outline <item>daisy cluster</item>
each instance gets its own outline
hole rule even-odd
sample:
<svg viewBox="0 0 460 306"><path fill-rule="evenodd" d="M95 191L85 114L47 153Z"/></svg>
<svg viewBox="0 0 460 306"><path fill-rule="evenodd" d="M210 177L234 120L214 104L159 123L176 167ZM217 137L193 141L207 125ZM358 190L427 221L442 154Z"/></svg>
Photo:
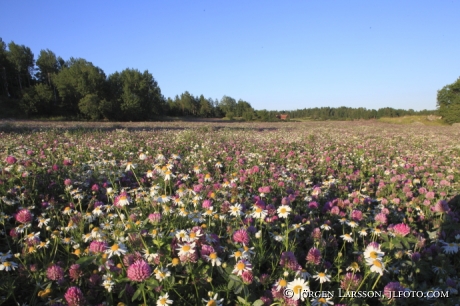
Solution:
<svg viewBox="0 0 460 306"><path fill-rule="evenodd" d="M460 267L460 202L459 198L460 162L459 131L449 127L404 128L366 122L324 123L287 123L214 126L162 123L152 130L46 130L0 133L0 303L28 305L212 305L396 305L402 301L394 298L397 291L448 291L452 299L412 299L403 301L406 305L453 305L458 298ZM342 291L382 291L385 297L356 298L351 295L337 296ZM304 296L309 291L336 292L334 296ZM294 293L290 298L284 294L287 289Z"/></svg>

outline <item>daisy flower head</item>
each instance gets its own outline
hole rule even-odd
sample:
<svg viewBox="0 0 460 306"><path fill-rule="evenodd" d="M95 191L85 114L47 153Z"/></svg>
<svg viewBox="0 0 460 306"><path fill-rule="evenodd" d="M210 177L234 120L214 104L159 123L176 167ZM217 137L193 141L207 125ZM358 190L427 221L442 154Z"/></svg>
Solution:
<svg viewBox="0 0 460 306"><path fill-rule="evenodd" d="M212 298L211 296L209 300L205 300L204 297L202 300L205 304L207 306L222 306L223 300L224 300L223 298L218 300L218 294L216 293ZM212 294L211 292L210 297Z"/></svg>
<svg viewBox="0 0 460 306"><path fill-rule="evenodd" d="M286 280L282 278L278 280L274 285L274 286L278 292L282 289L285 288L286 288L287 284L288 284Z"/></svg>
<svg viewBox="0 0 460 306"><path fill-rule="evenodd" d="M171 273L168 269L164 268L160 268L162 269L156 269L154 270L155 276L156 279L160 281L164 281L163 280L171 275Z"/></svg>
<svg viewBox="0 0 460 306"><path fill-rule="evenodd" d="M268 211L264 209L257 205L256 204L253 208L253 212L252 212L251 216L257 219L263 219L268 215Z"/></svg>
<svg viewBox="0 0 460 306"><path fill-rule="evenodd" d="M375 245L371 244L369 244L366 248L364 252L364 256L366 260L369 259L376 260L374 259L382 260L383 257L385 253L380 250L380 246L376 247Z"/></svg>
<svg viewBox="0 0 460 306"><path fill-rule="evenodd" d="M339 236L345 241L351 243L354 241L351 235L352 234L346 234Z"/></svg>
<svg viewBox="0 0 460 306"><path fill-rule="evenodd" d="M325 282L330 282L330 279L331 275L327 275L327 270L324 271L326 272L320 272L313 276L316 280L319 280L321 284Z"/></svg>
<svg viewBox="0 0 460 306"><path fill-rule="evenodd" d="M157 306L164 306L171 305L173 304L173 300L170 300L169 297L168 293L163 294L165 295L159 297L156 303Z"/></svg>
<svg viewBox="0 0 460 306"><path fill-rule="evenodd" d="M352 262L346 269L346 271L351 271L355 273L358 272L360 272L360 268L358 263L356 262Z"/></svg>
<svg viewBox="0 0 460 306"><path fill-rule="evenodd" d="M459 244L455 243L448 243L442 242L444 243L444 247L443 245L442 248L445 254L454 254L458 253L458 248Z"/></svg>
<svg viewBox="0 0 460 306"><path fill-rule="evenodd" d="M252 270L252 264L248 261L244 259L243 259L239 261L238 261L233 271L231 272L234 274L241 276L243 272Z"/></svg>
<svg viewBox="0 0 460 306"><path fill-rule="evenodd" d="M321 224L320 228L326 230L324 231L328 231L332 228L327 224L326 223L322 225Z"/></svg>
<svg viewBox="0 0 460 306"><path fill-rule="evenodd" d="M310 291L310 289L308 285L308 282L301 278L297 278L287 284L287 288L291 290L295 296L291 297L295 300L299 300L300 298L303 302L305 300L305 296L304 292L306 292Z"/></svg>
<svg viewBox="0 0 460 306"><path fill-rule="evenodd" d="M108 258L110 258L114 255L116 255L118 256L126 254L127 250L126 246L122 243L114 243L112 246L107 248L105 252L107 255L108 253Z"/></svg>
<svg viewBox="0 0 460 306"><path fill-rule="evenodd" d="M194 242L190 243L178 244L179 247L175 250L178 250L179 251L178 255L181 256L185 256L194 252L195 252L195 243Z"/></svg>
<svg viewBox="0 0 460 306"><path fill-rule="evenodd" d="M292 210L290 206L285 205L281 205L277 210L278 216L281 218L287 218L291 211Z"/></svg>
<svg viewBox="0 0 460 306"><path fill-rule="evenodd" d="M312 304L310 305L315 306L325 306L334 305L334 303L335 302L331 301L332 297L320 297L311 300Z"/></svg>
<svg viewBox="0 0 460 306"><path fill-rule="evenodd" d="M383 262L379 259L375 259L369 258L366 261L367 265L371 266L370 267L370 271L373 272L380 273L378 274L383 275L384 270L385 272L385 267Z"/></svg>
<svg viewBox="0 0 460 306"><path fill-rule="evenodd" d="M4 270L7 271L15 270L18 266L18 264L14 262L5 260L0 263L0 271Z"/></svg>
<svg viewBox="0 0 460 306"><path fill-rule="evenodd" d="M211 252L210 254L205 256L205 258L209 261L207 262L211 262L212 266L220 266L221 264L221 260L218 256L216 252Z"/></svg>
<svg viewBox="0 0 460 306"><path fill-rule="evenodd" d="M231 216L235 216L235 217L239 216L243 214L242 212L242 208L241 204L236 203L235 205L230 206L230 208L229 212Z"/></svg>
<svg viewBox="0 0 460 306"><path fill-rule="evenodd" d="M131 203L131 199L130 198L124 190L120 195L116 197L114 201L114 205L117 207L123 207L128 205Z"/></svg>

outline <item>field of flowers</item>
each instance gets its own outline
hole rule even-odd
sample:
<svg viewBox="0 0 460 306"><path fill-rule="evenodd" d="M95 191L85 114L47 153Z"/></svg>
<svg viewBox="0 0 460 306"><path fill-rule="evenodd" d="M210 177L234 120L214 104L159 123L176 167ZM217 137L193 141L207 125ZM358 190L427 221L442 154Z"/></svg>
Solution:
<svg viewBox="0 0 460 306"><path fill-rule="evenodd" d="M460 199L460 130L450 127L399 126L368 122L313 122L307 123L235 124L197 123L158 123L132 129L92 129L6 128L0 134L0 305L208 305L458 305L460 284Z"/></svg>

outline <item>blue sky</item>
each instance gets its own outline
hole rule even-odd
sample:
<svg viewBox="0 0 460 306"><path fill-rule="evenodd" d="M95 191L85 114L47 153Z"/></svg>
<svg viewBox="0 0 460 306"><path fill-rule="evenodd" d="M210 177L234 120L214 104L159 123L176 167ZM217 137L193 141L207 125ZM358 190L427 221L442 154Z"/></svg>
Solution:
<svg viewBox="0 0 460 306"><path fill-rule="evenodd" d="M202 94L206 97L221 99L223 95L247 101L256 109L285 110L327 106L336 107L340 106L373 108L390 107L408 109L436 109L436 91L448 84L455 82L460 75L460 1L400 1L384 0L376 1L319 1L236 1L190 1L0 1L0 36L7 44L11 41L29 46L37 57L41 49L49 49L66 60L72 57L81 57L102 68L107 75L128 68L149 71L157 81L165 98L188 91L195 96Z"/></svg>

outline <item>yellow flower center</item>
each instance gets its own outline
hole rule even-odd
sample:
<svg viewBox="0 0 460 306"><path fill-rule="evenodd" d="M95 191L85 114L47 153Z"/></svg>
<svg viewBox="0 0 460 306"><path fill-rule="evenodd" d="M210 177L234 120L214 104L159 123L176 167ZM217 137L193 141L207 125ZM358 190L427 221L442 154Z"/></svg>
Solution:
<svg viewBox="0 0 460 306"><path fill-rule="evenodd" d="M293 290L295 294L300 294L301 289L302 291L302 287L301 285L297 285L293 287Z"/></svg>
<svg viewBox="0 0 460 306"><path fill-rule="evenodd" d="M318 276L321 278L324 278L325 277L325 273L321 272L319 274L318 272Z"/></svg>
<svg viewBox="0 0 460 306"><path fill-rule="evenodd" d="M212 253L208 256L212 259L217 259L217 254L216 253Z"/></svg>
<svg viewBox="0 0 460 306"><path fill-rule="evenodd" d="M322 297L317 300L318 302L318 304L326 304L326 302L327 302L325 298Z"/></svg>
<svg viewBox="0 0 460 306"><path fill-rule="evenodd" d="M11 263L7 261L6 261L2 264L6 267L10 267L11 265Z"/></svg>
<svg viewBox="0 0 460 306"><path fill-rule="evenodd" d="M217 304L215 300L211 300L207 302L207 306L217 306Z"/></svg>
<svg viewBox="0 0 460 306"><path fill-rule="evenodd" d="M281 214L287 213L286 212L287 210L285 208L281 208L280 210Z"/></svg>
<svg viewBox="0 0 460 306"><path fill-rule="evenodd" d="M382 267L382 263L378 260L374 260L373 263L373 265L381 269Z"/></svg>
<svg viewBox="0 0 460 306"><path fill-rule="evenodd" d="M373 251L371 253L370 251L369 257L375 259L378 257L377 252Z"/></svg>
<svg viewBox="0 0 460 306"><path fill-rule="evenodd" d="M173 258L172 261L172 265L175 266L179 264L179 259L177 258Z"/></svg>
<svg viewBox="0 0 460 306"><path fill-rule="evenodd" d="M236 251L234 254L236 258L238 258L242 256L242 253L240 251Z"/></svg>
<svg viewBox="0 0 460 306"><path fill-rule="evenodd" d="M188 245L184 245L182 248L183 251L187 252L192 248Z"/></svg>
<svg viewBox="0 0 460 306"><path fill-rule="evenodd" d="M167 299L165 298L161 298L159 302L161 305L167 305Z"/></svg>
<svg viewBox="0 0 460 306"><path fill-rule="evenodd" d="M258 207L257 209L256 207L256 213L261 213L262 211L262 209Z"/></svg>
<svg viewBox="0 0 460 306"><path fill-rule="evenodd" d="M287 283L287 281L283 279L282 278L279 282L279 285L282 287L286 287Z"/></svg>
<svg viewBox="0 0 460 306"><path fill-rule="evenodd" d="M245 264L241 262L237 264L236 267L239 271L241 271L245 269Z"/></svg>
<svg viewBox="0 0 460 306"><path fill-rule="evenodd" d="M119 249L119 245L118 244L114 244L111 248L112 251L117 251Z"/></svg>

